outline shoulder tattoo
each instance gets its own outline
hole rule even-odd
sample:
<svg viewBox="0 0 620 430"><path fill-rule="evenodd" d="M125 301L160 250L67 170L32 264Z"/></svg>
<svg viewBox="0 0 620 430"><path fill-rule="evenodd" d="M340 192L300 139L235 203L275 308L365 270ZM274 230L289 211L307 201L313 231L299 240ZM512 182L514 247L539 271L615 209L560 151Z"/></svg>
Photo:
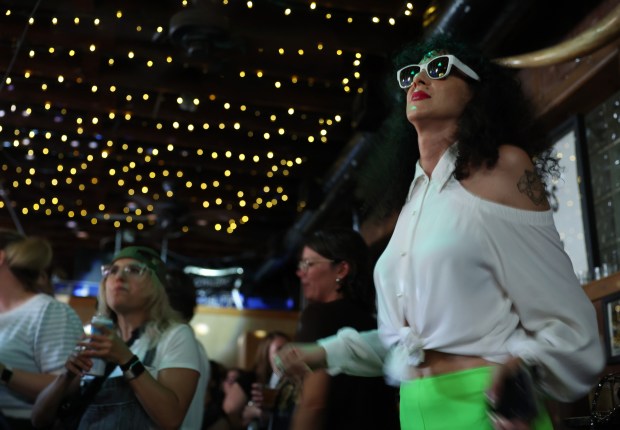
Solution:
<svg viewBox="0 0 620 430"><path fill-rule="evenodd" d="M538 174L533 171L525 170L524 174L519 179L517 186L518 189L521 193L526 194L535 205L543 205L546 201L546 193L544 185Z"/></svg>

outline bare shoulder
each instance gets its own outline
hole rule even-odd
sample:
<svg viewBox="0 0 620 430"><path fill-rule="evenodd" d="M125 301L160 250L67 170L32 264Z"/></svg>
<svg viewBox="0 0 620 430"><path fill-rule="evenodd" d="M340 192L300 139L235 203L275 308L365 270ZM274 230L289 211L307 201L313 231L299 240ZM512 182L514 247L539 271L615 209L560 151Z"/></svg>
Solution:
<svg viewBox="0 0 620 430"><path fill-rule="evenodd" d="M483 198L502 204L520 209L538 211L544 211L549 209L544 183L537 173L530 157L523 149L512 145L501 145L499 149L499 156L496 165L487 169L481 168L473 174L471 180L471 188L464 184L466 188Z"/></svg>
<svg viewBox="0 0 620 430"><path fill-rule="evenodd" d="M524 167L527 166L533 168L532 162L528 154L523 149L513 145L502 145L498 148L499 154L498 163L498 167L507 169Z"/></svg>

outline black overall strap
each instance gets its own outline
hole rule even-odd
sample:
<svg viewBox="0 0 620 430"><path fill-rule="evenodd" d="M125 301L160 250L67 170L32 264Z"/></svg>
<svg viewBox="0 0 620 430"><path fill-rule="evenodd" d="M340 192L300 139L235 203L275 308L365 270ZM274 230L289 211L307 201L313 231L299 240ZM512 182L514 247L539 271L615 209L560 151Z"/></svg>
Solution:
<svg viewBox="0 0 620 430"><path fill-rule="evenodd" d="M64 429L69 430L74 429L78 427L81 418L92 401L100 390L107 378L117 365L113 363L107 363L105 369L104 373L101 377L96 377L88 384L84 388L80 387L79 393L71 397L71 399L61 404L57 415L63 423Z"/></svg>

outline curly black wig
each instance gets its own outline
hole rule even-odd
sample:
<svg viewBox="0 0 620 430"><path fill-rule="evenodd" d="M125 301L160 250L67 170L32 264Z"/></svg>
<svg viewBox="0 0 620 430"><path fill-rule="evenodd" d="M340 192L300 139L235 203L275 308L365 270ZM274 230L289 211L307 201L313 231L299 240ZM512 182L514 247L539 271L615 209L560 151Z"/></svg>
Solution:
<svg viewBox="0 0 620 430"><path fill-rule="evenodd" d="M499 145L508 144L518 146L527 152L534 162L539 175L543 177L556 172L557 164L550 155L549 144L534 127L532 104L525 96L514 71L500 66L484 56L477 48L461 43L442 34L417 43L406 44L393 58L393 73L386 82L387 93L392 95L393 106L380 131L376 134L370 156L360 176L357 191L363 200L366 213L379 218L400 209L405 199L411 181L415 172L415 163L419 158L416 129L408 122L405 113L406 99L404 91L399 88L395 77L397 70L408 64L419 64L425 56L432 52L452 54L475 71L480 77L480 81L464 77L472 89L473 95L459 120L455 140L458 144L458 156L456 161L454 175L457 181L469 177L470 170L483 166L490 168L497 164Z"/></svg>

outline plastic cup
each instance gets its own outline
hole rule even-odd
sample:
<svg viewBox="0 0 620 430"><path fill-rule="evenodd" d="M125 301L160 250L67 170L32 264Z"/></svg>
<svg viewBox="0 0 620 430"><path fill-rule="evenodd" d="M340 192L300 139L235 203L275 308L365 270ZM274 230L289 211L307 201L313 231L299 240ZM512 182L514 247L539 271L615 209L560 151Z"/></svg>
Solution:
<svg viewBox="0 0 620 430"><path fill-rule="evenodd" d="M275 405L278 392L278 390L273 388L263 387L263 392L262 390L263 398L262 407L266 409L273 409Z"/></svg>

